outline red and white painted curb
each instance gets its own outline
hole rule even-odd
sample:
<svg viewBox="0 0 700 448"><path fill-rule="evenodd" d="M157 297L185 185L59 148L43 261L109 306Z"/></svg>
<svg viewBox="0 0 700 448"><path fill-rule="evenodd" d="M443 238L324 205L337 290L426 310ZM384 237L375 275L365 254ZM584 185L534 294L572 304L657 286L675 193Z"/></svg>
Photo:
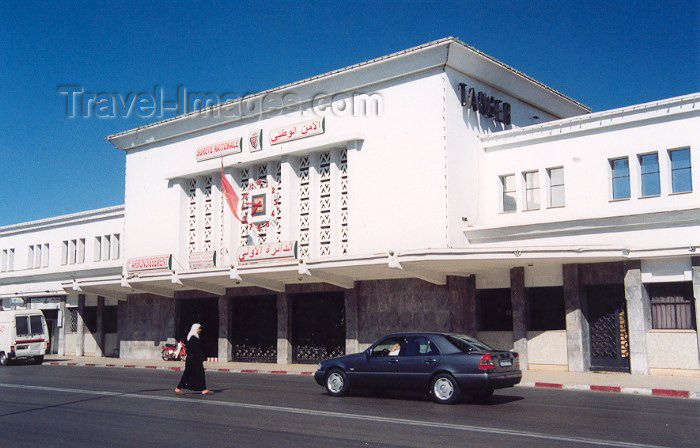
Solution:
<svg viewBox="0 0 700 448"><path fill-rule="evenodd" d="M525 387L549 389L604 392L613 393L622 393L653 396L673 397L678 398L700 399L700 393L692 393L687 390L682 390L651 388L639 388L615 386L566 384L541 382L521 382L515 387ZM128 368L162 370L179 372L185 368L179 366L171 366L120 364L102 364L49 361L43 365L58 366L82 367ZM234 373L273 374L284 375L313 376L314 371L308 371L261 369L242 369L209 367L204 370L211 372Z"/></svg>
<svg viewBox="0 0 700 448"><path fill-rule="evenodd" d="M551 389L604 392L615 393L621 393L681 398L700 399L700 393L692 393L687 390L664 389L656 388L640 388L602 385L585 385L536 382L524 382L517 385L519 387L527 387Z"/></svg>

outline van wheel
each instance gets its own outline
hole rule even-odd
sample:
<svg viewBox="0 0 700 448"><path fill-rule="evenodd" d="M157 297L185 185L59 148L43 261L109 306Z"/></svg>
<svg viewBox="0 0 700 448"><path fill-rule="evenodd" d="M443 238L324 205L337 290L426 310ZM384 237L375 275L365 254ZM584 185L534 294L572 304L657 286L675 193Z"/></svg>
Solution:
<svg viewBox="0 0 700 448"><path fill-rule="evenodd" d="M4 352L0 352L0 366L7 366L9 362L9 358L7 356Z"/></svg>
<svg viewBox="0 0 700 448"><path fill-rule="evenodd" d="M39 365L43 364L44 356L36 356L33 358L34 364Z"/></svg>

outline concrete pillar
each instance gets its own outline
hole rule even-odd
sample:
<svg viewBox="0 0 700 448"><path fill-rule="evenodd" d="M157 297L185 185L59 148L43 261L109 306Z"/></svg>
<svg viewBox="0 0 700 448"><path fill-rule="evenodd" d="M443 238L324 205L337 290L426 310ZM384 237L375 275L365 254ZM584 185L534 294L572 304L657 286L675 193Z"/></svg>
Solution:
<svg viewBox="0 0 700 448"><path fill-rule="evenodd" d="M692 280L694 300L695 312L696 331L697 341L699 359L700 361L700 257L692 257Z"/></svg>
<svg viewBox="0 0 700 448"><path fill-rule="evenodd" d="M590 370L590 346L589 327L587 317L587 304L584 290L580 282L579 267L577 264L570 264L562 266L566 317L567 345L567 350L568 370L572 372L584 372Z"/></svg>
<svg viewBox="0 0 700 448"><path fill-rule="evenodd" d="M276 293L277 305L277 364L292 364L292 308L291 299L289 295L285 293Z"/></svg>
<svg viewBox="0 0 700 448"><path fill-rule="evenodd" d="M510 284L513 327L513 340L514 350L520 354L520 367L524 370L528 370L528 358L526 312L526 301L524 283L524 267L515 267L510 270Z"/></svg>
<svg viewBox="0 0 700 448"><path fill-rule="evenodd" d="M220 362L230 362L232 359L232 345L230 340L231 328L231 317L230 313L231 307L231 299L226 296L220 296L218 300L219 321L218 332L218 357Z"/></svg>
<svg viewBox="0 0 700 448"><path fill-rule="evenodd" d="M66 338L66 328L68 321L66 314L66 301L67 297L64 295L60 296L58 325L59 325L59 340L57 353L60 357L65 355Z"/></svg>
<svg viewBox="0 0 700 448"><path fill-rule="evenodd" d="M96 332L95 336L96 342L96 351L95 353L96 357L104 357L104 345L105 339L103 321L104 306L105 298L99 295L97 298L96 323Z"/></svg>
<svg viewBox="0 0 700 448"><path fill-rule="evenodd" d="M467 277L459 276L447 276L447 291L449 300L448 309L450 313L448 331L458 333L464 333L466 325L466 309Z"/></svg>
<svg viewBox="0 0 700 448"><path fill-rule="evenodd" d="M84 356L84 332L85 327L83 318L85 306L85 295L81 293L78 297L78 309L77 320L76 343L76 356L80 357Z"/></svg>
<svg viewBox="0 0 700 448"><path fill-rule="evenodd" d="M345 322L346 326L345 347L346 354L350 354L359 352L359 302L356 288L345 290Z"/></svg>
<svg viewBox="0 0 700 448"><path fill-rule="evenodd" d="M476 294L476 282L475 275L466 277L465 312L465 333L474 337L478 337L478 314Z"/></svg>
<svg viewBox="0 0 700 448"><path fill-rule="evenodd" d="M625 272L624 281L625 295L627 307L627 315L629 342L630 362L630 370L632 374L648 375L649 371L648 364L646 332L651 328L651 307L649 298L641 279L641 263L639 260L631 261L625 263Z"/></svg>

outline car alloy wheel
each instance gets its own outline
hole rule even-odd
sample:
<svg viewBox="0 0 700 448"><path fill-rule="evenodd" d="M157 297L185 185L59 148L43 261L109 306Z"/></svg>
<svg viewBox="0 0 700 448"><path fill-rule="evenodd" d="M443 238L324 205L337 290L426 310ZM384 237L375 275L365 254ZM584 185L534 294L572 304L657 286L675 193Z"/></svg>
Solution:
<svg viewBox="0 0 700 448"><path fill-rule="evenodd" d="M4 352L0 352L0 364L1 366L5 366L8 365L9 361L9 359L5 353Z"/></svg>
<svg viewBox="0 0 700 448"><path fill-rule="evenodd" d="M326 378L326 389L329 394L333 396L342 396L347 392L348 388L348 382L347 377L343 371L338 369L333 369L335 370L330 371Z"/></svg>
<svg viewBox="0 0 700 448"><path fill-rule="evenodd" d="M437 403L448 404L454 403L459 399L460 391L459 387L454 378L448 374L438 374L433 380L431 388L431 393L434 399Z"/></svg>

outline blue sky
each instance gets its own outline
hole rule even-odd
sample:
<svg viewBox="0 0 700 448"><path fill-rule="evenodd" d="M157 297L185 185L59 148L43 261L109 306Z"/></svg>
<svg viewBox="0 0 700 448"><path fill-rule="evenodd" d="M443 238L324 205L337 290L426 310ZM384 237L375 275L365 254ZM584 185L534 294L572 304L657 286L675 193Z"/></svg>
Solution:
<svg viewBox="0 0 700 448"><path fill-rule="evenodd" d="M700 1L504 1L444 1L244 2L80 2L34 2L4 1L0 24L0 162L4 190L0 195L0 226L123 203L124 188L124 154L105 141L104 136L157 121L152 118L67 118L65 96L59 95L58 86L77 85L90 92L141 92L160 86L172 97L179 85L197 91L248 93L270 88L452 35L598 111L700 91Z"/></svg>

